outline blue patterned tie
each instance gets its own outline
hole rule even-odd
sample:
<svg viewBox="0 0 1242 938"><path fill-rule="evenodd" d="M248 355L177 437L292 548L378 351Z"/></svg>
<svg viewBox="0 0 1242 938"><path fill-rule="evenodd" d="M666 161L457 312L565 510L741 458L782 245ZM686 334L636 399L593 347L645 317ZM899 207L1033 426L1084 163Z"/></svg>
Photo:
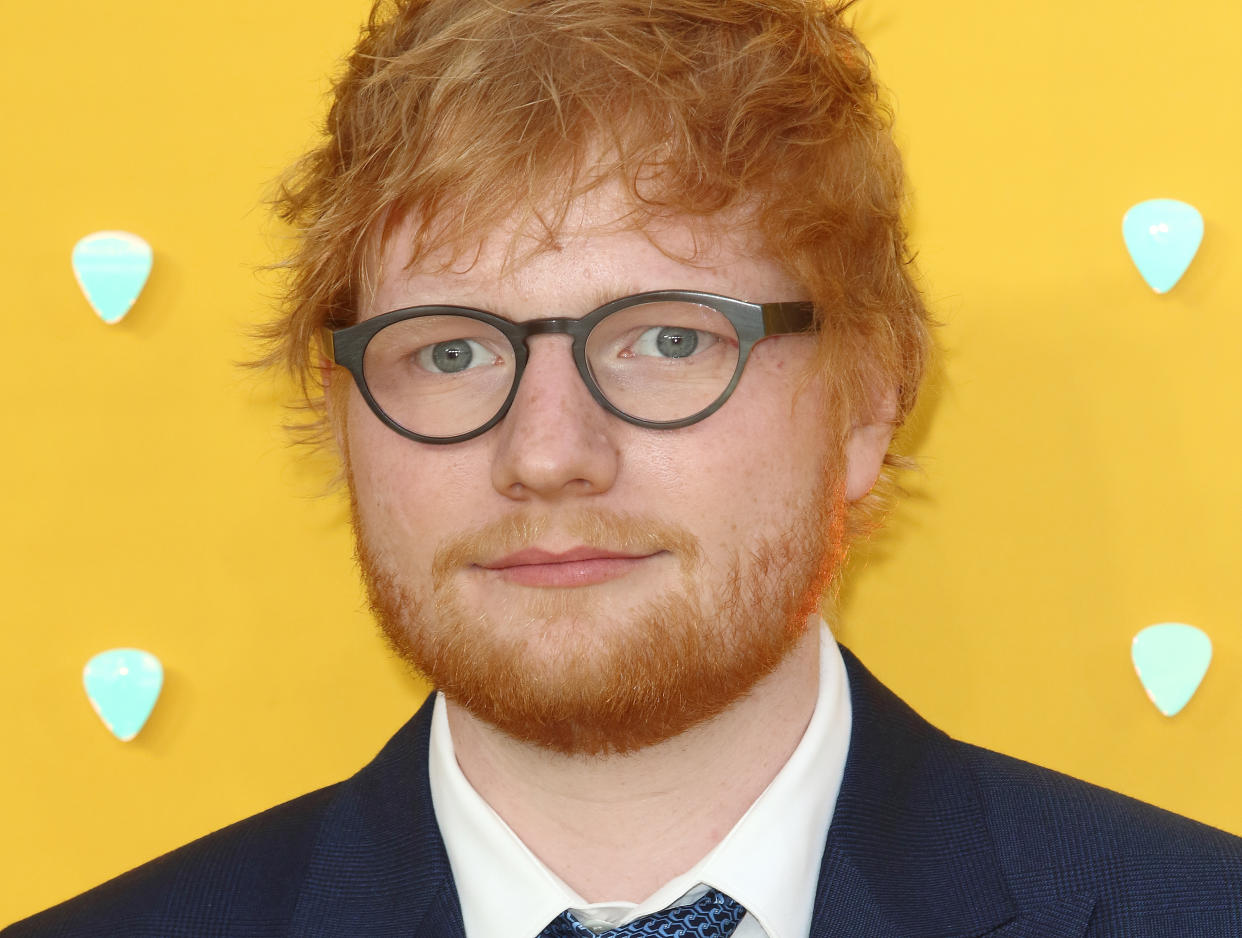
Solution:
<svg viewBox="0 0 1242 938"><path fill-rule="evenodd" d="M667 909L597 934L583 925L567 910L550 923L540 934L539 938L729 938L745 914L745 909L732 899L713 888L694 903Z"/></svg>

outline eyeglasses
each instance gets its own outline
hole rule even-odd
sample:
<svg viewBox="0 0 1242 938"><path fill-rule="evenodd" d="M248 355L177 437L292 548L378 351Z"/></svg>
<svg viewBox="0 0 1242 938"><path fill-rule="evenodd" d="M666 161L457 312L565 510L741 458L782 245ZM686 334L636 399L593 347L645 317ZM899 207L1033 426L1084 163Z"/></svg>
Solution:
<svg viewBox="0 0 1242 938"><path fill-rule="evenodd" d="M388 312L345 328L323 331L331 360L350 371L362 396L379 419L401 435L419 442L445 444L468 440L483 433L504 418L513 401L528 358L527 342L534 335L565 334L572 337L572 355L587 390L606 411L642 428L673 429L695 424L720 408L735 389L753 344L768 336L813 331L813 305L807 302L756 304L704 292L663 289L613 300L578 319L546 318L516 323L482 310L456 306L417 306Z"/></svg>

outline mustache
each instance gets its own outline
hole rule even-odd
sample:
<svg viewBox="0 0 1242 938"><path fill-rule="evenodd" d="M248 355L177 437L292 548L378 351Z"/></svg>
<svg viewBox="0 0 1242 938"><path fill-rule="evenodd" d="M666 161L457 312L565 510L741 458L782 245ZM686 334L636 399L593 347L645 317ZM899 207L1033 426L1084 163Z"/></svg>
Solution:
<svg viewBox="0 0 1242 938"><path fill-rule="evenodd" d="M589 509L579 509L569 513L523 512L512 514L450 539L435 552L432 565L433 584L439 588L457 570L471 565L485 563L529 547L544 546L539 543L551 533L569 535L581 545L601 550L640 554L668 551L680 557L684 571L692 570L702 559L702 549L698 538L685 528L648 516Z"/></svg>

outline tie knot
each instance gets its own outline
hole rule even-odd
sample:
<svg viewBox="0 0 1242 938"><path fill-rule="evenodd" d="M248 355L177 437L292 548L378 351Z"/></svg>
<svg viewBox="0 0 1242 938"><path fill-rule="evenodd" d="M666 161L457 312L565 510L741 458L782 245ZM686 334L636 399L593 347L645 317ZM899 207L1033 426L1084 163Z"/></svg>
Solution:
<svg viewBox="0 0 1242 938"><path fill-rule="evenodd" d="M729 938L745 914L745 909L731 898L714 888L693 903L666 909L601 933L600 938ZM583 925L567 910L551 922L541 933L539 938L597 938L597 934Z"/></svg>

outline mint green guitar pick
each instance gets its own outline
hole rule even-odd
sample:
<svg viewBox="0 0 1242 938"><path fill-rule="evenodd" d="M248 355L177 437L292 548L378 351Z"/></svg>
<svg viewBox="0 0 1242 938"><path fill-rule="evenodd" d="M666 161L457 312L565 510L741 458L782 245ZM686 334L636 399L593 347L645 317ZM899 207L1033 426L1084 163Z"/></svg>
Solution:
<svg viewBox="0 0 1242 938"><path fill-rule="evenodd" d="M131 648L116 648L99 653L88 661L82 674L87 696L93 708L110 732L123 742L131 741L144 726L159 696L163 682L163 668L159 660L149 652Z"/></svg>
<svg viewBox="0 0 1242 938"><path fill-rule="evenodd" d="M152 269L153 253L149 243L136 235L121 231L101 231L83 237L74 247L71 260L76 279L90 305L105 323L112 324L120 321L131 309L145 285Z"/></svg>
<svg viewBox="0 0 1242 938"><path fill-rule="evenodd" d="M1196 692L1208 669L1212 656L1212 641L1203 631L1193 626L1177 623L1164 623L1147 627L1136 635L1132 643L1131 656L1140 681L1152 702L1163 715L1172 717L1182 710Z"/></svg>
<svg viewBox="0 0 1242 938"><path fill-rule="evenodd" d="M1205 227L1202 215L1196 208L1184 202L1170 199L1155 199L1136 204L1125 214L1123 221L1123 238L1136 267L1152 289L1161 294L1167 293L1177 284L1198 252L1204 236Z"/></svg>

